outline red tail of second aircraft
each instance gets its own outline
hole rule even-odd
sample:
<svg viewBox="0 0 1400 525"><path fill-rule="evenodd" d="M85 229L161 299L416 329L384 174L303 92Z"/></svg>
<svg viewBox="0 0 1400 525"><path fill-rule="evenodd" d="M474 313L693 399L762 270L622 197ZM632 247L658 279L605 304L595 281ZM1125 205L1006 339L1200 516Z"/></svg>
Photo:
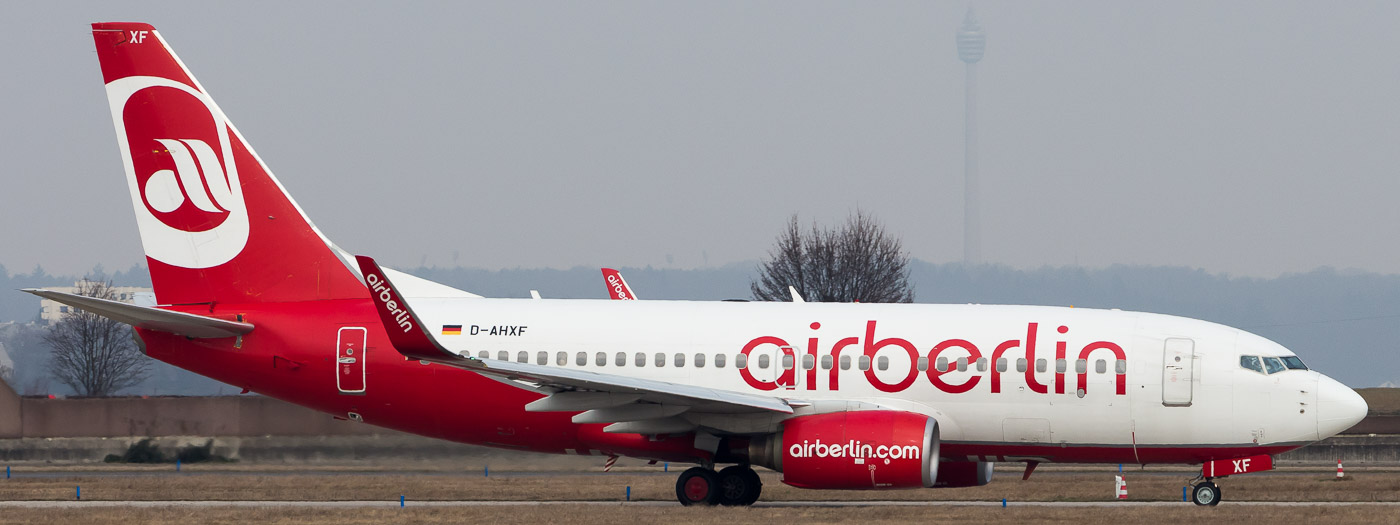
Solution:
<svg viewBox="0 0 1400 525"><path fill-rule="evenodd" d="M602 273L611 299L616 300L633 300L637 299L630 287L622 277L619 271L611 268L602 268Z"/></svg>
<svg viewBox="0 0 1400 525"><path fill-rule="evenodd" d="M150 25L138 23L96 23L92 28L129 188L158 302L168 304L293 301L365 297L365 289L349 261L321 235L178 57Z"/></svg>

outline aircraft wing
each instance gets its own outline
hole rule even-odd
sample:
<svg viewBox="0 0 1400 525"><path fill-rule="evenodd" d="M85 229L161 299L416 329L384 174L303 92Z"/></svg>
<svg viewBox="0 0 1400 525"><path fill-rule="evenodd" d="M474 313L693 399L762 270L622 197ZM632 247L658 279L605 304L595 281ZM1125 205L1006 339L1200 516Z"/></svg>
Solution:
<svg viewBox="0 0 1400 525"><path fill-rule="evenodd" d="M604 430L611 432L658 433L680 432L695 428L695 424L679 416L686 412L715 415L756 416L785 416L793 413L793 405L780 397L733 392L647 379L459 355L441 346L421 323L374 261L370 257L356 256L377 310L393 345L405 357L464 369L549 396L526 405L526 409L532 411L585 411L573 417L577 423L613 423Z"/></svg>
<svg viewBox="0 0 1400 525"><path fill-rule="evenodd" d="M252 324L144 306L140 306L111 300L40 289L23 289L22 291L80 309L139 328L168 332L195 338L218 338L240 336L255 329Z"/></svg>

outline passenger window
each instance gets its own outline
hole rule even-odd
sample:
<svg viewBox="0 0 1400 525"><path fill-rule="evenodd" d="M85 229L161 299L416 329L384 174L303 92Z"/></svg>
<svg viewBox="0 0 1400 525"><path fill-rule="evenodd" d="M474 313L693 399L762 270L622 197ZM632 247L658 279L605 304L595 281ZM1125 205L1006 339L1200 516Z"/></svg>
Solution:
<svg viewBox="0 0 1400 525"><path fill-rule="evenodd" d="M666 357L664 353L657 352L655 356L654 362L656 367L664 367L666 363Z"/></svg>
<svg viewBox="0 0 1400 525"><path fill-rule="evenodd" d="M1261 362L1258 356L1241 356L1240 357L1240 367L1262 373L1263 369Z"/></svg>
<svg viewBox="0 0 1400 525"><path fill-rule="evenodd" d="M1047 361L1044 359L1036 359L1036 373L1044 373L1047 368Z"/></svg>
<svg viewBox="0 0 1400 525"><path fill-rule="evenodd" d="M1017 358L1017 372L1027 372L1027 360L1024 358Z"/></svg>
<svg viewBox="0 0 1400 525"><path fill-rule="evenodd" d="M1095 369L1097 374L1102 374L1106 372L1106 361L1102 359L1096 361Z"/></svg>
<svg viewBox="0 0 1400 525"><path fill-rule="evenodd" d="M957 366L957 370L960 372L966 372L968 363L967 357L961 357L956 360Z"/></svg>
<svg viewBox="0 0 1400 525"><path fill-rule="evenodd" d="M888 370L889 366L889 360L888 356L880 356L877 361L877 365L879 370L883 371Z"/></svg>
<svg viewBox="0 0 1400 525"><path fill-rule="evenodd" d="M1056 373L1065 373L1067 366L1066 359L1055 359Z"/></svg>
<svg viewBox="0 0 1400 525"><path fill-rule="evenodd" d="M928 356L920 356L917 361L917 371L926 371L928 366Z"/></svg>
<svg viewBox="0 0 1400 525"><path fill-rule="evenodd" d="M489 351L484 350L479 352L478 357L481 359L485 359L489 358Z"/></svg>
<svg viewBox="0 0 1400 525"><path fill-rule="evenodd" d="M706 358L705 354L701 353L694 354L694 366L698 368L702 368L705 366Z"/></svg>
<svg viewBox="0 0 1400 525"><path fill-rule="evenodd" d="M830 355L825 355L821 357L821 368L825 370L829 370L833 367L834 361L833 357Z"/></svg>
<svg viewBox="0 0 1400 525"><path fill-rule="evenodd" d="M748 355L740 353L736 355L735 362L736 368L746 368L748 364Z"/></svg>
<svg viewBox="0 0 1400 525"><path fill-rule="evenodd" d="M865 371L870 370L871 366L871 360L870 356L866 355L861 355L858 360L858 366L860 370Z"/></svg>
<svg viewBox="0 0 1400 525"><path fill-rule="evenodd" d="M674 365L679 368L685 366L685 355L682 353L675 353L674 356Z"/></svg>
<svg viewBox="0 0 1400 525"><path fill-rule="evenodd" d="M1000 373L1004 373L1007 371L1007 367L1008 363L1006 358L998 358L996 362L996 371Z"/></svg>
<svg viewBox="0 0 1400 525"><path fill-rule="evenodd" d="M726 354L717 354L714 359L714 366L717 368L724 368L726 363Z"/></svg>
<svg viewBox="0 0 1400 525"><path fill-rule="evenodd" d="M556 366L566 366L568 361L567 352L559 351L556 355Z"/></svg>
<svg viewBox="0 0 1400 525"><path fill-rule="evenodd" d="M607 357L605 352L597 352L595 356L595 360L596 366L601 366L599 367L605 366L607 361Z"/></svg>
<svg viewBox="0 0 1400 525"><path fill-rule="evenodd" d="M851 357L848 355L840 357L840 366L841 370L849 370L851 367Z"/></svg>
<svg viewBox="0 0 1400 525"><path fill-rule="evenodd" d="M1075 361L1075 370L1077 374L1083 374L1087 373L1087 360L1083 359L1080 359Z"/></svg>
<svg viewBox="0 0 1400 525"><path fill-rule="evenodd" d="M1126 360L1115 360L1115 373L1120 374L1127 374L1127 364Z"/></svg>
<svg viewBox="0 0 1400 525"><path fill-rule="evenodd" d="M517 362L522 363L528 363L528 351L519 351L517 355Z"/></svg>
<svg viewBox="0 0 1400 525"><path fill-rule="evenodd" d="M945 372L949 371L948 360L946 357L939 357L936 361L935 370L939 372Z"/></svg>
<svg viewBox="0 0 1400 525"><path fill-rule="evenodd" d="M587 357L586 352L577 352L575 361L577 366L585 366L587 363Z"/></svg>
<svg viewBox="0 0 1400 525"><path fill-rule="evenodd" d="M539 351L537 354L537 364L542 366L548 364L548 351Z"/></svg>
<svg viewBox="0 0 1400 525"><path fill-rule="evenodd" d="M758 366L761 369L767 369L770 364L770 358L768 354L760 354L757 360Z"/></svg>
<svg viewBox="0 0 1400 525"><path fill-rule="evenodd" d="M815 358L811 354L807 354L803 356L802 362L802 366L804 370L811 370L815 368Z"/></svg>
<svg viewBox="0 0 1400 525"><path fill-rule="evenodd" d="M617 352L615 355L615 366L622 367L626 365L626 354L623 352Z"/></svg>
<svg viewBox="0 0 1400 525"><path fill-rule="evenodd" d="M644 367L646 363L646 354L642 352L637 352L634 356L634 363L636 367Z"/></svg>
<svg viewBox="0 0 1400 525"><path fill-rule="evenodd" d="M497 356L497 360L502 361L509 361L509 356L508 351L498 351Z"/></svg>
<svg viewBox="0 0 1400 525"><path fill-rule="evenodd" d="M976 362L977 370L980 372L986 372L988 367L988 360L985 358L979 358Z"/></svg>
<svg viewBox="0 0 1400 525"><path fill-rule="evenodd" d="M1284 371L1286 368L1278 357L1263 357L1263 363L1268 374L1272 374Z"/></svg>
<svg viewBox="0 0 1400 525"><path fill-rule="evenodd" d="M783 370L791 370L794 366L794 355L784 353L781 358L782 366Z"/></svg>

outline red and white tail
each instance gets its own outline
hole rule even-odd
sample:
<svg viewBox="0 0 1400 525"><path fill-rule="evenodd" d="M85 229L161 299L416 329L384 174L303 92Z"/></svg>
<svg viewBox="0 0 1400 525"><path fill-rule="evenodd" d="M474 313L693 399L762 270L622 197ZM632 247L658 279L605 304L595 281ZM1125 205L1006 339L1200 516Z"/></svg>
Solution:
<svg viewBox="0 0 1400 525"><path fill-rule="evenodd" d="M93 33L132 201L158 302L169 304L224 302L275 302L364 297L366 292L353 264L318 231L153 26L140 23L94 23Z"/></svg>
<svg viewBox="0 0 1400 525"><path fill-rule="evenodd" d="M602 268L602 273L611 299L616 300L636 300L636 296L621 275L619 271L609 268Z"/></svg>

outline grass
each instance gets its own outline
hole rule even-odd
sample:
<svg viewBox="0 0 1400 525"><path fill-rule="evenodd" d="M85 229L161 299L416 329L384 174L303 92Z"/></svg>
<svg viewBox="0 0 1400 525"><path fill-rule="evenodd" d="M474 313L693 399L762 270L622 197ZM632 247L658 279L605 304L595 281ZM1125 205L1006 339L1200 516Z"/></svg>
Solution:
<svg viewBox="0 0 1400 525"><path fill-rule="evenodd" d="M362 472L328 469L269 470L254 468L187 466L179 474L170 469L110 466L79 471L35 468L18 468L13 479L0 481L0 500L73 500L79 485L84 500L300 501L397 500L400 494L417 501L441 500L524 501L551 500L578 501L621 501L630 485L634 501L674 501L674 481L680 467L664 475L659 467L608 473L551 473L494 471L486 478L480 470L407 472L389 470ZM817 491L798 489L781 484L777 473L762 471L764 483L763 501L861 501L880 500L1001 501L1110 501L1114 471L1041 469L1029 481L1020 481L1019 472L1000 472L988 486L959 489L879 491ZM1219 480L1225 501L1400 501L1400 471L1350 469L1346 480L1336 481L1334 469L1320 468L1240 476ZM1142 472L1130 469L1126 472L1130 499L1142 501L1181 501L1182 488L1195 471L1161 469Z"/></svg>
<svg viewBox="0 0 1400 525"><path fill-rule="evenodd" d="M0 515L0 523L78 523L124 525L132 523L169 524L207 523L220 524L303 524L460 523L615 525L619 523L682 523L693 524L796 523L814 525L829 523L896 524L918 522L998 524L1055 523L1097 525L1117 525L1123 523L1277 522L1300 523L1394 523L1394 509L1359 507L1276 507L1240 506L1198 507L1187 504L1177 507L1061 508L1025 507L858 507L836 508L707 508L611 506L496 507L472 508L387 508L327 509L289 508L228 508L6 509Z"/></svg>

